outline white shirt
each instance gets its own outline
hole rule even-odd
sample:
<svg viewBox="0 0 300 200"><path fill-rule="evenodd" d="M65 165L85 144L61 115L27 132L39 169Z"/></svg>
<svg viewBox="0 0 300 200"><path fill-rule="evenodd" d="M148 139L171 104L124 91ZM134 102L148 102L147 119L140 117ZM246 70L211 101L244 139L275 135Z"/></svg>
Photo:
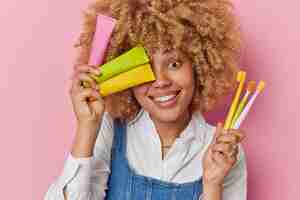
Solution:
<svg viewBox="0 0 300 200"><path fill-rule="evenodd" d="M148 112L141 110L135 119L127 124L127 156L130 166L138 174L151 177L170 182L181 183L194 181L201 178L203 172L202 165L203 156L209 144L211 143L216 127L209 125L200 113L195 113L192 117L188 125L176 140L165 156L164 160L162 160L161 146L158 134ZM94 149L93 157L83 158L76 158L69 154L64 166L62 174L49 188L45 196L45 200L63 200L63 189L66 189L68 200L104 200L107 182L110 172L110 154L113 138L113 121L109 114L105 112ZM247 175L245 155L241 145L239 145L239 152L237 161L224 181L223 200L246 200L247 182Z"/></svg>

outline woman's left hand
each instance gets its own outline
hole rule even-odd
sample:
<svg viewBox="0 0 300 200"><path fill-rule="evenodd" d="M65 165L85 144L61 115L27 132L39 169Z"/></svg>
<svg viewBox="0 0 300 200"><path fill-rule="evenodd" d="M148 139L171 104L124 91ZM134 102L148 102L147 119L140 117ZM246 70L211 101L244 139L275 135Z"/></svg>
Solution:
<svg viewBox="0 0 300 200"><path fill-rule="evenodd" d="M218 123L214 137L212 142L205 153L203 161L203 167L204 171L203 174L203 178L204 184L219 186L222 186L225 177L229 174L230 170L234 165L237 159L238 151L238 144L244 137L243 131L239 129L233 129L223 130L222 123Z"/></svg>

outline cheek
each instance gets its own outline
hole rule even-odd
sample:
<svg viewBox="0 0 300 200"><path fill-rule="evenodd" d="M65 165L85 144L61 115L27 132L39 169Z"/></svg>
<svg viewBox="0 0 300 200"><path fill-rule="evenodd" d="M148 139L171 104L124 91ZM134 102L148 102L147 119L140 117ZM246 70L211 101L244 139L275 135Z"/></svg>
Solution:
<svg viewBox="0 0 300 200"><path fill-rule="evenodd" d="M186 95L186 99L189 101L191 100L194 94L195 89L195 85L193 77L189 79L188 78L186 79L185 80L183 84L185 85L181 86L184 88L184 94Z"/></svg>
<svg viewBox="0 0 300 200"><path fill-rule="evenodd" d="M192 92L193 92L195 85L195 80L193 70L188 67L186 68L182 71L183 72L178 73L178 75L176 79L177 84L181 86L182 88L187 89Z"/></svg>
<svg viewBox="0 0 300 200"><path fill-rule="evenodd" d="M188 69L188 75L186 80L187 82L187 84L189 87L194 89L195 85L195 74L191 65Z"/></svg>
<svg viewBox="0 0 300 200"><path fill-rule="evenodd" d="M185 80L185 86L191 89L195 87L195 83L194 76L193 74L188 74L190 75L186 77Z"/></svg>

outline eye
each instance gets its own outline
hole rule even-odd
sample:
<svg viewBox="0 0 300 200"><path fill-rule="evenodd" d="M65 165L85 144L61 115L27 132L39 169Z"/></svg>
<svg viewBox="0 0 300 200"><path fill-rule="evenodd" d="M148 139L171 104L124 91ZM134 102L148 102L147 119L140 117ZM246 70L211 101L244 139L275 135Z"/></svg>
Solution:
<svg viewBox="0 0 300 200"><path fill-rule="evenodd" d="M178 69L181 65L182 64L178 61L172 61L174 62L170 62L168 65L168 68L173 69Z"/></svg>

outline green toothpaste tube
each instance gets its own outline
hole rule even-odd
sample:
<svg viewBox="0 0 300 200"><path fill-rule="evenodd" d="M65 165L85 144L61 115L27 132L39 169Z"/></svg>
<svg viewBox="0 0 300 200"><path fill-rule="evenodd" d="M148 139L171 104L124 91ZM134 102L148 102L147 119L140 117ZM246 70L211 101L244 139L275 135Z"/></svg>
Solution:
<svg viewBox="0 0 300 200"><path fill-rule="evenodd" d="M117 75L130 70L141 65L145 64L149 62L149 59L146 53L146 50L141 46L137 46L128 51L114 59L108 62L101 66L100 67L102 72L100 76L94 76L93 74L93 78L98 82L96 83L100 83L109 79Z"/></svg>

